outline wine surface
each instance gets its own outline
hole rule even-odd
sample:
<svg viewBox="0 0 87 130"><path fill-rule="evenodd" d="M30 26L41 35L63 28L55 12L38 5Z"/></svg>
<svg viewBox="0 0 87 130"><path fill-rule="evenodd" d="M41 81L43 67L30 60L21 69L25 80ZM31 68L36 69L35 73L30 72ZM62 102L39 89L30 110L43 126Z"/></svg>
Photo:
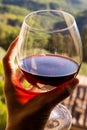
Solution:
<svg viewBox="0 0 87 130"><path fill-rule="evenodd" d="M68 58L62 57L64 56L48 55L37 55L35 56L30 56L25 58L21 60L20 59L20 64L19 66L24 74L25 77L27 81L31 83L33 85L37 85L39 82L39 84L50 85L54 87L56 87L61 84L67 81L75 76L78 72L79 68L79 64L76 62Z"/></svg>

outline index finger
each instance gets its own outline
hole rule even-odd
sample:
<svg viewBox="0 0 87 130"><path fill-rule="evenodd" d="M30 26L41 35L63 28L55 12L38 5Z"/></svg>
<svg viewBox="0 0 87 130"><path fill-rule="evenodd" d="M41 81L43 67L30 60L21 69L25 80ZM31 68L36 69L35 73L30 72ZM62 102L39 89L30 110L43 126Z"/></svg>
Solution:
<svg viewBox="0 0 87 130"><path fill-rule="evenodd" d="M55 89L46 93L45 94L46 99L47 97L46 101L48 101L48 103L49 103L53 106L54 106L58 103L59 103L72 94L74 89L75 89L79 82L80 81L76 78L74 78L69 81L61 85ZM47 100L48 98L50 100Z"/></svg>
<svg viewBox="0 0 87 130"><path fill-rule="evenodd" d="M14 60L17 53L17 49L16 44L17 46L18 36L10 45L4 57L3 58L3 62L4 70L5 72L9 72L13 69L11 68L14 68Z"/></svg>

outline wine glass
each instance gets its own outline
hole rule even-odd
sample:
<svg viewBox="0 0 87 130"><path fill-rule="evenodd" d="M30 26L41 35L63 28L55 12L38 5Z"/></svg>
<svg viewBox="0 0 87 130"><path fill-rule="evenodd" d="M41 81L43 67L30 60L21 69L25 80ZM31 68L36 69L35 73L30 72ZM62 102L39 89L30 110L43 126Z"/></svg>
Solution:
<svg viewBox="0 0 87 130"><path fill-rule="evenodd" d="M51 90L66 82L76 76L80 68L82 61L82 46L79 32L76 24L75 19L72 15L64 11L58 10L38 10L27 15L24 20L20 33L18 43L18 47L17 62L19 67L24 74L26 80L30 83L30 87L35 87L34 91L43 93ZM68 130L70 127L72 118L70 112L63 105L59 104L55 108L52 112L49 118L44 130Z"/></svg>

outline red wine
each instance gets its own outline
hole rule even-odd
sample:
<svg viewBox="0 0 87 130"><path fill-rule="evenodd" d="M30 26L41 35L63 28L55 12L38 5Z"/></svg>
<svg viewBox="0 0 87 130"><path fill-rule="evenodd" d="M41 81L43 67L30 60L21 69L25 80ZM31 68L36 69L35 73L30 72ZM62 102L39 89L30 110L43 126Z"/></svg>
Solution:
<svg viewBox="0 0 87 130"><path fill-rule="evenodd" d="M56 87L61 84L74 77L78 72L79 68L79 64L76 62L68 58L66 58L62 56L46 55L35 55L37 56L32 56L24 58L25 59L20 60L20 67L22 71L23 72L25 77L28 82L34 85L37 85L37 83L46 85L50 85L54 87L54 86Z"/></svg>

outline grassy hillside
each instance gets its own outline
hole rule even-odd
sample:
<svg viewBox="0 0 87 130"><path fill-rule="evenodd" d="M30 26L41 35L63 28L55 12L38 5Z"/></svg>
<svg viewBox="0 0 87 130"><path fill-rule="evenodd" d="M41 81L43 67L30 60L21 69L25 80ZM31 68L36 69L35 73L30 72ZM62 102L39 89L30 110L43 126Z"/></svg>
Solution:
<svg viewBox="0 0 87 130"><path fill-rule="evenodd" d="M47 9L45 8L59 9L60 8L66 10L70 12L73 12L74 14L79 11L81 11L87 9L87 0L53 0L55 1L51 0L25 0L27 1L21 0L0 0L0 3L8 4L12 5L16 5L24 7L30 10Z"/></svg>
<svg viewBox="0 0 87 130"><path fill-rule="evenodd" d="M19 15L19 18L24 16L29 13L29 10L26 9L22 7L22 8L18 6L11 5L7 5L3 4L0 3L0 14L12 14L17 16L18 17Z"/></svg>
<svg viewBox="0 0 87 130"><path fill-rule="evenodd" d="M19 35L19 31L22 23L25 16L26 15L31 11L28 10L17 6L9 5L0 4L0 47L4 47L2 48L7 49L9 45L15 38L16 37Z"/></svg>

